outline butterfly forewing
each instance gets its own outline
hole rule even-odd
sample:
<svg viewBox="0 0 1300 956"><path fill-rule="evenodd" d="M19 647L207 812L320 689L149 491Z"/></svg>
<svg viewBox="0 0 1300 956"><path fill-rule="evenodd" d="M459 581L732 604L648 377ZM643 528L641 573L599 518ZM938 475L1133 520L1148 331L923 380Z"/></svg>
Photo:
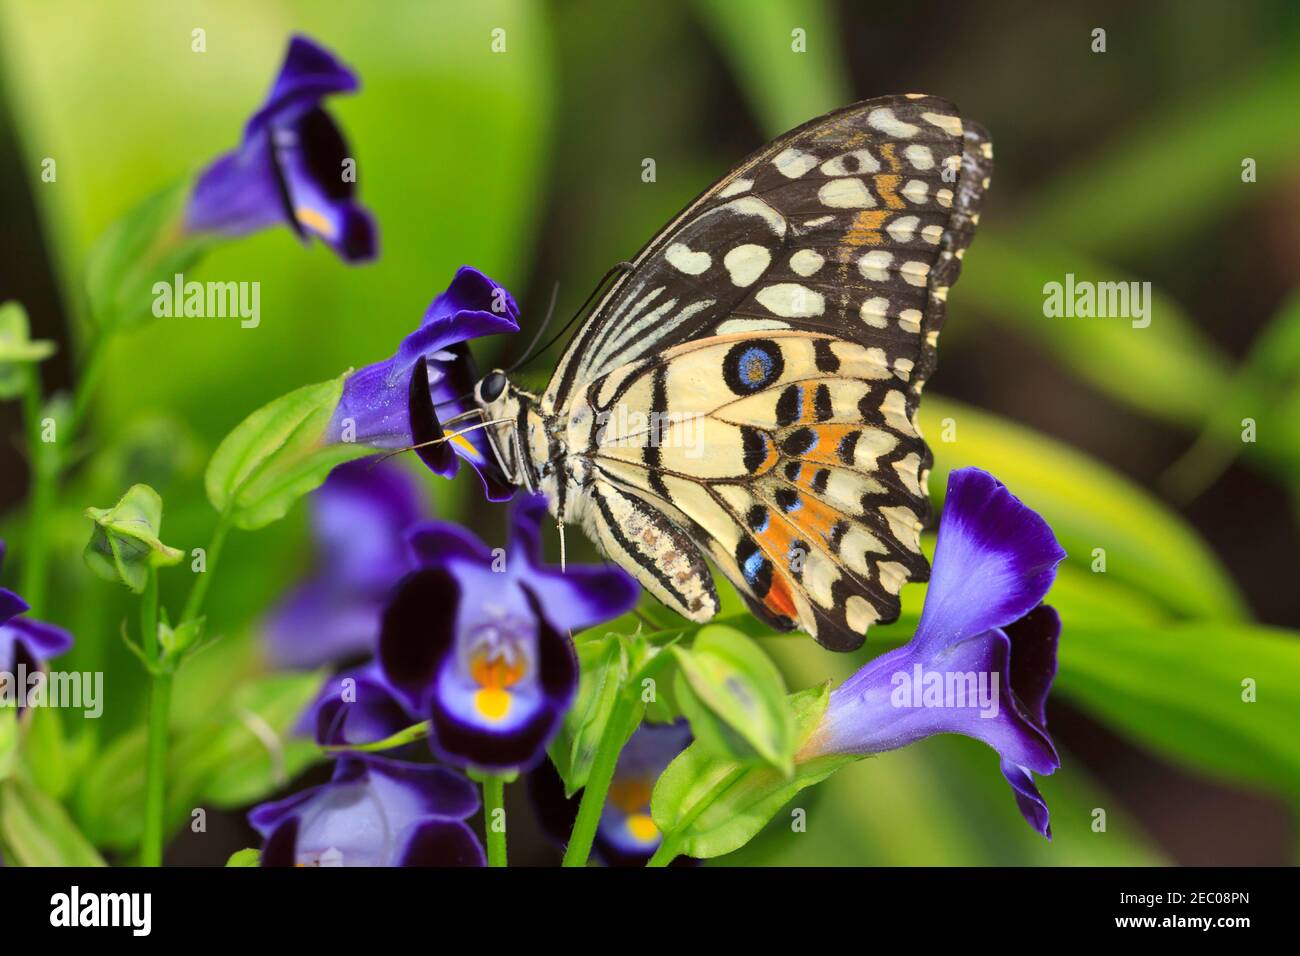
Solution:
<svg viewBox="0 0 1300 956"><path fill-rule="evenodd" d="M596 500L622 500L640 539L661 546L610 555L637 572L659 598L692 617L709 617L717 602L701 564L681 562L682 532L718 565L760 616L779 627L803 627L829 648L856 648L870 623L896 619L901 585L929 575L918 537L928 513L927 474L932 460L913 419L921 388L932 369L947 294L973 233L991 168L991 150L984 132L961 120L950 103L928 96L898 96L865 101L802 126L755 154L704 193L640 252L631 271L609 291L567 351L543 400L543 411L572 422L575 408L588 406L603 423L588 446L593 473L588 488ZM613 534L599 508L583 516L606 551ZM668 559L677 561L676 574L664 574Z"/></svg>

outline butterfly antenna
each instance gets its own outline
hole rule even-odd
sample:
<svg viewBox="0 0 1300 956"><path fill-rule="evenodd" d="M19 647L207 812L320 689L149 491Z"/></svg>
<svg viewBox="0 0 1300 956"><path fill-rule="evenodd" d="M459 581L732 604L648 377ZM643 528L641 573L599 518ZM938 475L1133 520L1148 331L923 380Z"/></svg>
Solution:
<svg viewBox="0 0 1300 956"><path fill-rule="evenodd" d="M534 348L541 339L553 318L558 295L559 284L558 279L553 285L551 297L545 317L524 352L525 356L531 355ZM506 371L513 373L523 362L518 362Z"/></svg>
<svg viewBox="0 0 1300 956"><path fill-rule="evenodd" d="M375 459L371 466L372 468L392 458L410 451L443 443L450 441L467 433L500 424L514 424L515 420L511 417L479 422L481 423L447 434L440 438L396 449Z"/></svg>
<svg viewBox="0 0 1300 956"><path fill-rule="evenodd" d="M557 527L559 536L560 554L560 561L561 573L564 573L566 569L566 558L565 537L564 522L557 518Z"/></svg>
<svg viewBox="0 0 1300 956"><path fill-rule="evenodd" d="M539 356L543 354L565 335L568 331L579 319L604 288L611 277L627 272L634 268L633 264L629 262L620 262L606 272L581 306L569 321L541 348L533 350L523 359L513 365L509 371L513 372L525 366Z"/></svg>

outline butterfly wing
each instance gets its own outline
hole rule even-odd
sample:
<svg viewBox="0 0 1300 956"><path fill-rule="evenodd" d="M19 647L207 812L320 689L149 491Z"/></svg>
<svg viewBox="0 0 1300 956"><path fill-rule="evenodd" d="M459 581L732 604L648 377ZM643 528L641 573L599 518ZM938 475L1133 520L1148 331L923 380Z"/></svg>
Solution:
<svg viewBox="0 0 1300 956"><path fill-rule="evenodd" d="M929 96L897 96L865 101L804 125L759 151L705 192L646 246L575 337L543 398L543 411L591 425L574 410L586 405L603 424L592 432L593 494L617 492L649 516L656 541L684 535L709 554L762 618L779 627L802 627L830 648L856 648L870 623L896 619L901 584L929 576L918 538L928 511L927 478L932 458L914 423L921 388L932 370L948 292L974 231L991 170L991 149L984 131L960 119L951 104ZM699 566L678 574L695 595L695 617L711 614ZM645 579L665 555L611 554ZM587 514L599 544L603 518ZM668 428L646 428L639 415ZM664 553L681 560L677 544Z"/></svg>

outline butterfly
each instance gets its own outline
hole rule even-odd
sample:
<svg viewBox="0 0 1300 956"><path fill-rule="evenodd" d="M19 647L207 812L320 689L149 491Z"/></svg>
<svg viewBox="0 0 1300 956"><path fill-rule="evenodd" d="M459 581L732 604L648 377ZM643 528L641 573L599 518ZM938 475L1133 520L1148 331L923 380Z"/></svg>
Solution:
<svg viewBox="0 0 1300 956"><path fill-rule="evenodd" d="M766 145L714 183L654 236L605 291L568 345L542 395L525 392L498 369L476 382L473 398L502 478L510 484L544 494L557 522L578 524L607 557L634 575L651 595L687 619L701 623L716 615L720 602L707 562L712 561L760 619L776 629L802 629L827 648L846 652L862 645L868 626L897 619L902 585L929 579L919 535L929 512L927 481L933 458L916 425L922 387L932 372L949 292L974 233L992 169L991 140L944 99L916 94L868 99L810 121Z"/></svg>

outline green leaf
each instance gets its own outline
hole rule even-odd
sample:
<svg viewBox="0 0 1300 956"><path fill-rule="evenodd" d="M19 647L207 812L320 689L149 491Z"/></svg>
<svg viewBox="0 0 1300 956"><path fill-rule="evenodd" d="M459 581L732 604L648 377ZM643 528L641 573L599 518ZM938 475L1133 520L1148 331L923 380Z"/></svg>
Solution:
<svg viewBox="0 0 1300 956"><path fill-rule="evenodd" d="M1067 620L1060 645L1060 668L1054 689L1126 737L1201 772L1238 784L1254 784L1289 794L1300 792L1300 640L1300 633L1236 623L1198 622L1160 627L1079 625ZM1256 701L1243 700L1246 680L1254 681Z"/></svg>
<svg viewBox="0 0 1300 956"><path fill-rule="evenodd" d="M793 773L794 737L784 683L779 670L755 643L739 631L718 624L701 628L689 649L677 643L672 649L680 671L673 686L676 698L688 718L697 743L715 754L748 763L758 758L789 775Z"/></svg>
<svg viewBox="0 0 1300 956"><path fill-rule="evenodd" d="M1291 483L1300 469L1300 432L1292 426L1300 404L1300 295L1295 295L1284 305L1255 340L1246 359L1234 373L1231 383L1211 406L1196 444L1163 475L1162 484L1180 501L1190 500L1207 486L1240 454L1249 453L1285 482ZM1242 435L1244 419L1254 419L1260 440L1245 443Z"/></svg>
<svg viewBox="0 0 1300 956"><path fill-rule="evenodd" d="M715 755L696 741L671 763L656 784L651 804L653 818L668 844L678 853L705 860L734 851L751 840L796 793L823 780L858 757L826 756L796 765L790 778L770 766L748 766ZM798 742L802 743L812 733L825 710L829 695L829 683L794 694L787 699Z"/></svg>
<svg viewBox="0 0 1300 956"><path fill-rule="evenodd" d="M64 736L63 721L60 710L53 707L33 707L25 715L27 725L23 748L24 762L36 786L56 799L62 799L72 788L75 758Z"/></svg>
<svg viewBox="0 0 1300 956"><path fill-rule="evenodd" d="M1188 617L1241 619L1247 612L1237 588L1210 548L1185 521L1149 493L1106 467L1060 443L980 411L931 394L919 411L923 432L930 438L937 462L929 486L937 504L944 494L949 469L974 465L990 471L1016 495L1046 519L1069 554L1068 562L1092 573L1095 548L1105 551L1105 574L1130 587L1136 593L1150 596L1171 612Z"/></svg>
<svg viewBox="0 0 1300 956"><path fill-rule="evenodd" d="M11 399L21 395L27 386L27 364L42 361L55 353L56 347L52 341L31 341L27 313L21 304L15 301L0 303L0 400Z"/></svg>
<svg viewBox="0 0 1300 956"><path fill-rule="evenodd" d="M96 867L105 865L95 848L77 828L60 804L35 786L16 776L0 784L0 839L13 855L16 863L25 866L69 866Z"/></svg>
<svg viewBox="0 0 1300 956"><path fill-rule="evenodd" d="M122 583L138 594L144 590L150 568L177 564L183 557L183 552L163 544L159 537L163 506L160 496L148 485L138 484L131 487L112 509L87 508L83 513L95 523L91 538L84 552L85 561L94 572L105 580Z"/></svg>
<svg viewBox="0 0 1300 956"><path fill-rule="evenodd" d="M576 644L580 668L579 688L572 707L566 715L561 730L549 748L550 757L565 784L566 796L571 796L585 786L596 753L615 705L629 674L629 657L624 637L618 634L609 634L602 638L587 640Z"/></svg>
<svg viewBox="0 0 1300 956"><path fill-rule="evenodd" d="M7 779L13 772L17 764L19 737L18 712L16 708L6 707L0 709L0 781Z"/></svg>
<svg viewBox="0 0 1300 956"><path fill-rule="evenodd" d="M770 135L775 136L825 112L849 103L853 99L847 67L836 39L838 24L830 5L820 0L768 0L760 3L741 4L728 0L696 0L694 7L733 69L750 101L750 105ZM807 48L816 51L803 56L794 52L794 28L802 29Z"/></svg>
<svg viewBox="0 0 1300 956"><path fill-rule="evenodd" d="M194 265L214 242L213 237L188 234L183 227L184 208L190 193L191 182L184 181L147 198L110 227L91 250L86 267L87 294L92 317L97 326L105 330L134 326L153 317L154 283L164 282L170 286L175 276Z"/></svg>
<svg viewBox="0 0 1300 956"><path fill-rule="evenodd" d="M292 780L321 755L313 741L290 736L298 718L319 688L321 675L316 673L272 675L242 683L215 713L192 725L173 729L173 739L168 758L167 787L167 823L169 830L185 821L196 806L241 807L263 799ZM140 811L144 785L145 733L138 726L115 740L98 754L81 777L73 803L77 820L97 845L125 851L139 843L142 823Z"/></svg>
<svg viewBox="0 0 1300 956"><path fill-rule="evenodd" d="M321 755L313 740L292 736L297 720L318 691L323 676L319 673L274 674L238 688L226 712L217 719L195 727L174 743L169 779L179 788L190 790L198 801L222 807L239 807L252 803L283 787Z"/></svg>
<svg viewBox="0 0 1300 956"><path fill-rule="evenodd" d="M233 867L237 868L260 867L260 857L261 851L257 848L247 848L242 850L237 851L230 856L226 864L227 869Z"/></svg>
<svg viewBox="0 0 1300 956"><path fill-rule="evenodd" d="M1132 281L1119 267L1099 261L1043 237L1022 240L992 231L978 236L966 260L955 295L1042 347L1081 379L1150 416L1185 426L1194 426L1203 421L1228 381L1230 367L1227 358L1175 301L1153 288L1149 303L1150 325L1135 329L1127 318L1050 318L1043 316L1046 283L1063 283L1068 272L1093 281Z"/></svg>
<svg viewBox="0 0 1300 956"><path fill-rule="evenodd" d="M321 485L334 466L375 453L375 449L359 444L324 444L325 432L342 393L345 375L322 383L305 386L275 400L250 415L227 436L213 456L206 473L205 484L209 500L217 512L229 512L235 525L251 531L281 519L296 500Z"/></svg>
<svg viewBox="0 0 1300 956"><path fill-rule="evenodd" d="M1300 148L1300 127L1277 119L1290 114L1300 90L1300 64L1283 42L1272 62L1263 61L1237 73L1240 80L1190 88L1181 103L1162 103L1150 116L1116 129L1112 148L1081 150L1078 155L1086 158L1052 178L1042 190L1022 203L1031 216L1028 225L1037 235L1070 237L1081 246L1115 255L1145 249L1151 241L1151 225L1158 222L1165 236L1196 236L1196 231L1221 220L1227 210L1260 201L1255 191L1266 188L1270 169L1280 176ZM1260 184L1243 184L1240 178L1242 161L1247 155L1258 162ZM1251 144L1245 152L1238 144Z"/></svg>

